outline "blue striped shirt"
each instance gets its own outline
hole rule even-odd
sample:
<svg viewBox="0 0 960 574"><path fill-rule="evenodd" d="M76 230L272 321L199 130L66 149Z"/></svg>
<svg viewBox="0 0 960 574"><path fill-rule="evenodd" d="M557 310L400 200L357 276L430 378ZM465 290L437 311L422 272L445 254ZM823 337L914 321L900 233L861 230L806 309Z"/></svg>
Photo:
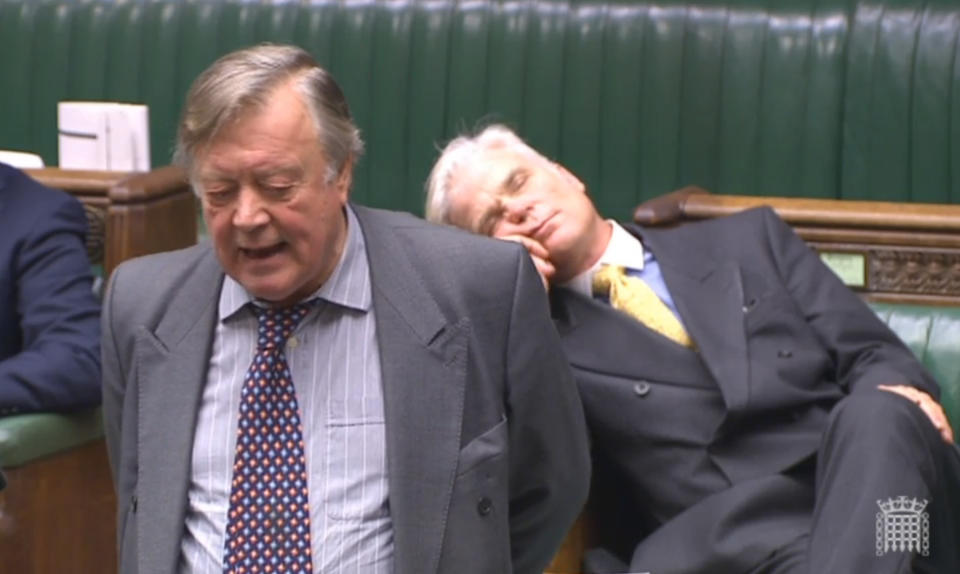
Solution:
<svg viewBox="0 0 960 574"><path fill-rule="evenodd" d="M363 236L354 213L348 208L348 235L340 262L324 285L309 298L320 300L289 338L285 351L297 392L306 450L314 573L353 573L390 574L393 564L393 532L389 510L383 398L369 268ZM221 574L226 516L235 450L239 401L243 379L255 353L258 322L247 304L256 303L238 282L227 276L220 293L218 322L194 439L186 518L179 569L182 574Z"/></svg>

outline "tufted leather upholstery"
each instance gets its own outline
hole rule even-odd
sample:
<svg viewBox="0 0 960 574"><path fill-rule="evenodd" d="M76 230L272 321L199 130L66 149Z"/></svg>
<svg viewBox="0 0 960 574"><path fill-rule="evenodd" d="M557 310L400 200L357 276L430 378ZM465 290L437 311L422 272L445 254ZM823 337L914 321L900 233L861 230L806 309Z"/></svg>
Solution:
<svg viewBox="0 0 960 574"><path fill-rule="evenodd" d="M656 2L437 0L316 1L267 4L245 1L152 1L0 0L0 148L34 150L56 165L56 102L65 99L110 99L150 104L153 164L168 164L180 105L190 81L216 57L234 48L261 41L293 42L308 48L342 83L370 147L356 177L355 197L374 205L421 212L423 182L436 153L434 145L484 120L504 120L515 126L534 146L564 163L588 183L603 213L624 217L638 202L691 183L725 194L867 198L897 201L960 202L960 130L959 60L960 7L949 0L831 0Z"/></svg>
<svg viewBox="0 0 960 574"><path fill-rule="evenodd" d="M941 401L955 432L955 437L960 443L960 308L953 308L912 305L871 303L872 307L886 324L910 347L940 384L941 390Z"/></svg>

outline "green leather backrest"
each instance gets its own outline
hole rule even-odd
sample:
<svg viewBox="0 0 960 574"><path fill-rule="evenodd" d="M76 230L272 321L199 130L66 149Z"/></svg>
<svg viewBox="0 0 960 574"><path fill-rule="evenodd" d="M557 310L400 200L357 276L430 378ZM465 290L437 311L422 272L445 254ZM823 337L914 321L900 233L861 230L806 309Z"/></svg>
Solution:
<svg viewBox="0 0 960 574"><path fill-rule="evenodd" d="M941 389L941 402L950 420L958 442L960 442L960 308L896 304L875 304L870 305L885 323L905 342L937 380Z"/></svg>
<svg viewBox="0 0 960 574"><path fill-rule="evenodd" d="M202 1L0 0L0 148L32 150L56 165L56 102L67 99L102 99L149 104L153 165L168 164L182 100L191 80L216 57L232 49L264 41L297 43L311 51L341 81L368 144L369 156L359 165L354 196L371 205L421 212L423 182L441 144L460 131L494 119L512 124L537 148L565 164L586 181L604 214L626 218L638 202L691 183L719 193L947 202L960 202L960 63L960 6L956 1L846 0L597 2L408 0L324 1L278 3Z"/></svg>

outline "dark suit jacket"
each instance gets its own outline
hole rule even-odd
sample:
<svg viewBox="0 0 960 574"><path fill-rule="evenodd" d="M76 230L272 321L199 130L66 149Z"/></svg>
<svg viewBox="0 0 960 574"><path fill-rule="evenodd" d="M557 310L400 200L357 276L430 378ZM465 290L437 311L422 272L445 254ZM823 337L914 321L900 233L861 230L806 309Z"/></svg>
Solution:
<svg viewBox="0 0 960 574"><path fill-rule="evenodd" d="M65 193L47 188L10 166L0 164L0 415L18 412L67 409L95 405L100 401L99 330L99 304L92 292L92 278L84 244L87 223L80 203Z"/></svg>
<svg viewBox="0 0 960 574"><path fill-rule="evenodd" d="M429 224L411 216L355 207L367 247L380 352L387 434L389 501L394 534L396 574L472 574L539 573L550 559L586 498L589 470L586 430L574 382L550 319L544 290L530 260L521 247ZM223 272L208 243L190 249L147 257L122 265L114 274L104 303L104 407L107 441L118 497L118 531L121 574L173 574L179 553L185 512L193 434L210 355Z"/></svg>
<svg viewBox="0 0 960 574"><path fill-rule="evenodd" d="M663 231L626 225L654 254L682 318L699 351L699 359L720 395L711 403L707 388L690 385L691 365L674 362L661 337L610 307L564 289L555 289L551 297L555 322L577 379L598 458L629 485L623 493L640 507L631 518L655 529L636 550L635 564L652 572L742 572L807 528L813 497L812 484L790 472L817 451L830 409L844 394L870 391L880 384L910 384L938 396L937 385L905 346L772 210L762 207L724 218ZM702 492L689 496L686 508L657 506L665 498L677 499L676 484L692 484L701 473ZM676 457L681 448L699 449L703 456L699 470Z"/></svg>

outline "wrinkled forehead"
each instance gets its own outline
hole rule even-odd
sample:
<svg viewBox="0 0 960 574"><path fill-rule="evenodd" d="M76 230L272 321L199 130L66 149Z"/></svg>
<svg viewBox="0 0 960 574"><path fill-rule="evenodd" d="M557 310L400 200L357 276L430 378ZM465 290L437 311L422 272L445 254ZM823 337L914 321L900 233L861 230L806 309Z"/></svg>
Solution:
<svg viewBox="0 0 960 574"><path fill-rule="evenodd" d="M468 197L481 192L494 193L504 184L511 173L518 168L533 170L549 168L549 162L533 150L516 146L478 147L473 152L460 160L450 176L449 189L455 194Z"/></svg>
<svg viewBox="0 0 960 574"><path fill-rule="evenodd" d="M484 209L485 205L496 195L500 182L511 169L513 162L512 154L504 148L483 148L478 146L459 160L449 176L449 215L452 222L462 227L475 211Z"/></svg>

